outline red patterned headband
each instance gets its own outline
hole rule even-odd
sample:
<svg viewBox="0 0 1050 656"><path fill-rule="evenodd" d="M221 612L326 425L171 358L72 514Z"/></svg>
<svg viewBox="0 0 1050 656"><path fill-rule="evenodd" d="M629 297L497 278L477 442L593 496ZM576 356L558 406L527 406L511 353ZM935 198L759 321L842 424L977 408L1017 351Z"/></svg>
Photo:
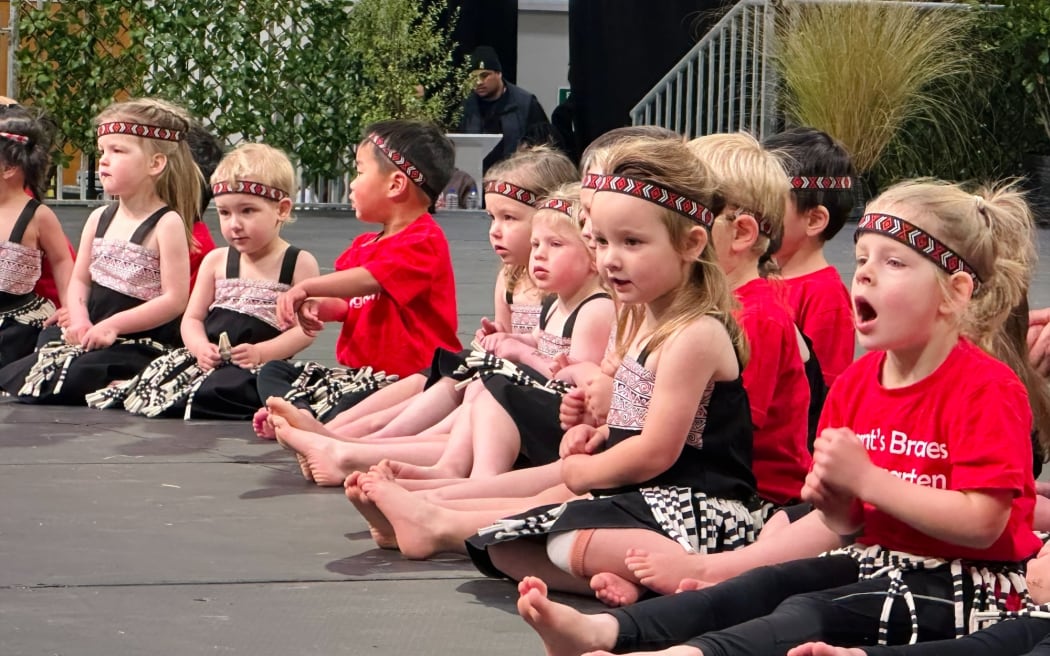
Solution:
<svg viewBox="0 0 1050 656"><path fill-rule="evenodd" d="M621 176L608 176L602 175L595 182L595 191L611 191L639 198L664 207L689 218L709 230L713 225L715 217L711 211L699 202L663 187L647 181Z"/></svg>
<svg viewBox="0 0 1050 656"><path fill-rule="evenodd" d="M974 280L974 294L980 289L982 282L975 269L960 256L931 234L899 217L885 214L871 213L862 215L854 237L855 241L864 233L875 233L889 237L911 248L926 257L936 265L949 274L966 273Z"/></svg>
<svg viewBox="0 0 1050 656"><path fill-rule="evenodd" d="M408 179L428 193L432 198L436 196L427 184L426 178L421 170L401 153L390 146L383 137L373 133L368 135L368 140L372 143L406 175Z"/></svg>
<svg viewBox="0 0 1050 656"><path fill-rule="evenodd" d="M602 176L598 174L588 174L584 176L581 186L582 189L588 189L592 190L596 189L598 179Z"/></svg>
<svg viewBox="0 0 1050 656"><path fill-rule="evenodd" d="M226 194L248 194L258 196L275 201L280 201L289 197L288 193L281 189L256 182L240 180L234 182L224 181L212 184L212 191L214 196L218 196Z"/></svg>
<svg viewBox="0 0 1050 656"><path fill-rule="evenodd" d="M836 177L823 176L813 177L796 176L790 178L790 182L792 189L801 190L847 190L852 188L853 184L852 178L848 176Z"/></svg>
<svg viewBox="0 0 1050 656"><path fill-rule="evenodd" d="M0 138L2 138L19 143L24 145L29 143L29 137L24 135L7 132L0 131Z"/></svg>
<svg viewBox="0 0 1050 656"><path fill-rule="evenodd" d="M177 142L183 139L183 133L177 130L155 126L123 121L102 123L97 126L96 137L112 134L124 134L138 137Z"/></svg>
<svg viewBox="0 0 1050 656"><path fill-rule="evenodd" d="M542 202L536 209L539 210L550 209L564 214L572 218L572 212L574 205L572 202L561 199L551 198Z"/></svg>
<svg viewBox="0 0 1050 656"><path fill-rule="evenodd" d="M530 206L535 207L538 200L538 195L527 189L502 180L491 180L484 183L484 193L493 193L504 196L516 201Z"/></svg>

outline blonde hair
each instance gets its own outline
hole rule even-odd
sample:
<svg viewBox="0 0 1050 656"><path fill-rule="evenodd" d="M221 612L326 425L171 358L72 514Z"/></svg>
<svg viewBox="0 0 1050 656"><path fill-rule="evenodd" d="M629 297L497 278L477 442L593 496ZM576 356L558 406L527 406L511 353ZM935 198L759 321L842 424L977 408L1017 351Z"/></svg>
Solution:
<svg viewBox="0 0 1050 656"><path fill-rule="evenodd" d="M694 139L687 144L694 154L708 165L720 181L720 190L725 197L727 204L755 213L756 221L765 219L771 231L771 235L759 234L752 252L760 258L771 254L782 240L786 197L791 188L780 160L772 152L768 151L750 134L742 132L723 134L714 134Z"/></svg>
<svg viewBox="0 0 1050 656"><path fill-rule="evenodd" d="M281 190L294 200L297 193L296 175L292 163L284 152L267 144L255 143L246 143L240 145L223 157L211 178L211 183L248 181L260 183Z"/></svg>
<svg viewBox="0 0 1050 656"><path fill-rule="evenodd" d="M580 165L580 172L585 173L597 171L604 171L610 148L620 142L635 139L668 139L676 141L684 141L682 136L666 128L648 125L618 127L603 134L590 143L583 152Z"/></svg>
<svg viewBox="0 0 1050 656"><path fill-rule="evenodd" d="M641 140L624 141L610 148L606 173L642 180L658 185L702 204L717 215L725 204L718 193L716 180L706 163L698 159L684 143L671 140ZM681 328L703 316L712 316L725 326L741 363L746 364L749 349L744 334L732 313L736 306L724 273L718 266L710 239L675 293L665 321L654 331L646 347L651 351ZM622 356L637 336L644 320L644 308L638 305L624 306L620 311L617 334L617 349ZM694 221L672 210L653 204L669 234L671 243L678 252L685 252L689 231L697 226Z"/></svg>
<svg viewBox="0 0 1050 656"><path fill-rule="evenodd" d="M959 317L961 332L995 357L1011 367L1027 388L1044 460L1050 446L1050 387L1032 367L1028 359L1025 336L1027 328L1027 293L1036 259L1034 224L1030 209L1016 183L1009 181L979 187L974 193L959 185L932 179L905 181L888 189L871 203L876 206L902 206L909 210L905 218L941 241L973 267L982 284ZM942 287L947 288L948 274L938 269Z"/></svg>
<svg viewBox="0 0 1050 656"><path fill-rule="evenodd" d="M156 192L162 201L176 212L182 219L191 250L199 248L192 234L194 219L200 209L203 175L194 160L185 137L193 124L192 118L184 109L166 101L152 98L141 98L111 104L96 117L95 124L124 121L174 130L182 133L182 138L177 141L138 137L146 155L162 154L166 159L166 165L155 181Z"/></svg>
<svg viewBox="0 0 1050 656"><path fill-rule="evenodd" d="M560 186L567 183L578 181L579 173L575 166L562 152L545 145L520 148L508 158L492 166L484 176L483 182L505 181L526 189L541 197L547 196ZM519 282L527 277L527 265L508 265L504 266L502 273L506 288L512 294ZM534 211L527 216L531 224Z"/></svg>
<svg viewBox="0 0 1050 656"><path fill-rule="evenodd" d="M540 220L545 221L553 227L571 227L576 235L583 241L579 199L580 193L580 182L574 182L561 185L550 193L539 200L537 204L537 209L533 217L533 222ZM567 214L559 210L542 208L543 203L549 200L558 200L569 204L569 213Z"/></svg>

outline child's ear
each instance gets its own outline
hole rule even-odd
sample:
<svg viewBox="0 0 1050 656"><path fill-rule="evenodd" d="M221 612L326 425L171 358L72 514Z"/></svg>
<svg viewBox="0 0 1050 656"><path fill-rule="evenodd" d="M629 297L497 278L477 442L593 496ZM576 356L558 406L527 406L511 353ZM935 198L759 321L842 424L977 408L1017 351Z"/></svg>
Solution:
<svg viewBox="0 0 1050 656"><path fill-rule="evenodd" d="M399 170L391 173L390 176L388 189L391 195L397 197L404 195L407 191L411 191L410 188L413 184L404 173Z"/></svg>
<svg viewBox="0 0 1050 656"><path fill-rule="evenodd" d="M707 229L697 225L691 227L686 235L685 247L683 257L688 262L694 262L699 259L709 241L710 236Z"/></svg>
<svg viewBox="0 0 1050 656"><path fill-rule="evenodd" d="M166 155L162 153L154 153L150 156L147 168L148 174L151 176L158 176L165 170L168 159Z"/></svg>
<svg viewBox="0 0 1050 656"><path fill-rule="evenodd" d="M9 179L15 175L18 169L14 166L5 166L0 169L0 174L5 180Z"/></svg>
<svg viewBox="0 0 1050 656"><path fill-rule="evenodd" d="M941 303L941 312L948 315L953 315L960 314L970 300L974 292L974 283L973 279L969 274L962 272L957 272L949 276L948 293Z"/></svg>
<svg viewBox="0 0 1050 656"><path fill-rule="evenodd" d="M745 252L751 249L760 236L759 228L757 219L750 213L746 212L739 215L731 224L733 232L732 246L734 251L739 252Z"/></svg>
<svg viewBox="0 0 1050 656"><path fill-rule="evenodd" d="M286 221L290 217L293 206L293 202L291 198L284 198L278 202L277 210L279 218L283 221Z"/></svg>
<svg viewBox="0 0 1050 656"><path fill-rule="evenodd" d="M826 228L830 219L829 213L826 207L822 205L818 205L815 207L811 208L804 213L806 224L806 235L810 237L819 236Z"/></svg>

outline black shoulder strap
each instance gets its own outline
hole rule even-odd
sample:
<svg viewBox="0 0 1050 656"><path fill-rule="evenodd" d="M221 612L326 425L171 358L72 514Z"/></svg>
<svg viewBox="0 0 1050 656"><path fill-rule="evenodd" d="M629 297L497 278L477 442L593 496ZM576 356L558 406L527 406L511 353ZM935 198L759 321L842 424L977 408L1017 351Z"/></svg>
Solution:
<svg viewBox="0 0 1050 656"><path fill-rule="evenodd" d="M565 321L562 332L562 337L566 338L571 337L574 326L578 313L584 305L593 300L601 298L611 298L609 294L605 292L598 292L581 301Z"/></svg>
<svg viewBox="0 0 1050 656"><path fill-rule="evenodd" d="M107 231L115 215L118 208L118 203L113 203L106 207L99 219L96 230L95 238L102 238Z"/></svg>
<svg viewBox="0 0 1050 656"><path fill-rule="evenodd" d="M19 215L9 237L10 242L20 244L25 231L35 214L36 210L40 207L41 203L35 199L30 198Z"/></svg>
<svg viewBox="0 0 1050 656"><path fill-rule="evenodd" d="M225 274L227 279L235 279L239 278L240 253L232 247L228 247Z"/></svg>
<svg viewBox="0 0 1050 656"><path fill-rule="evenodd" d="M551 294L543 299L541 303L541 308L539 322L539 326L540 330L545 330L551 314L553 306L557 300L557 295Z"/></svg>
<svg viewBox="0 0 1050 656"><path fill-rule="evenodd" d="M647 359L650 354L649 344L647 343L641 350L636 360L639 365L640 366L644 367Z"/></svg>
<svg viewBox="0 0 1050 656"><path fill-rule="evenodd" d="M136 230L130 239L130 243L141 245L142 243L154 228L159 221L170 209L168 206L164 206L145 219Z"/></svg>
<svg viewBox="0 0 1050 656"><path fill-rule="evenodd" d="M278 282L287 285L292 285L297 259L300 252L299 248L290 245L286 250L284 256Z"/></svg>

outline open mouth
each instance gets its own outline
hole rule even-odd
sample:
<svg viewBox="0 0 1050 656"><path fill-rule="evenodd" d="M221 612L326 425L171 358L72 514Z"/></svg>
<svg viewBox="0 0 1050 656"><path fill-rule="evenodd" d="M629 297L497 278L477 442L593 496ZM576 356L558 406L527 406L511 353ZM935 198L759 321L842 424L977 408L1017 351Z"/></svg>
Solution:
<svg viewBox="0 0 1050 656"><path fill-rule="evenodd" d="M872 305L862 297L857 297L854 301L854 308L856 320L858 325L869 323L877 318L877 313Z"/></svg>

